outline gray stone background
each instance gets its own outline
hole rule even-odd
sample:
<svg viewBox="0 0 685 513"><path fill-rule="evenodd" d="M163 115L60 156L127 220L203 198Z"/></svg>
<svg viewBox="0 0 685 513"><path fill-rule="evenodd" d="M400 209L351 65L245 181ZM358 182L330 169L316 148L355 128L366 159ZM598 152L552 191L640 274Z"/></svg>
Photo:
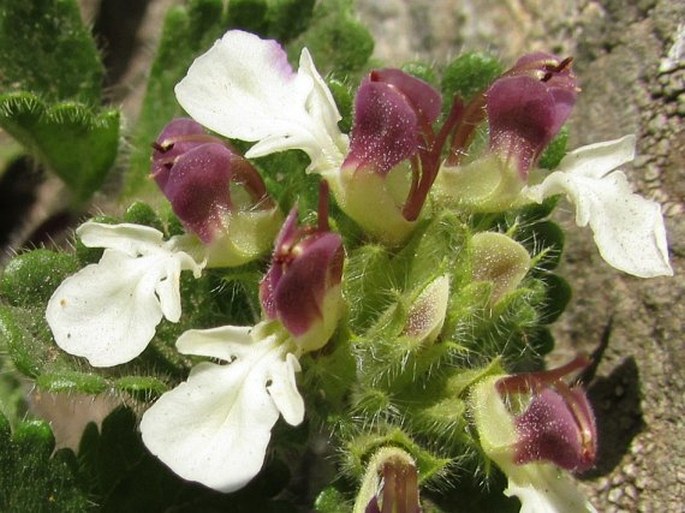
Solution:
<svg viewBox="0 0 685 513"><path fill-rule="evenodd" d="M685 182L685 2L662 0L358 0L360 19L370 28L377 42L375 56L391 65L418 58L443 62L464 50L489 50L511 64L520 54L539 49L572 56L583 90L571 121L571 148L632 133L638 134L638 159L625 170L637 191L663 204L675 277L641 280L616 272L600 259L589 231L575 228L570 209L561 209L556 218L569 233L561 271L575 289L571 304L556 326L557 347L551 363L569 360L578 350L593 351L607 329L610 341L590 389L600 426L600 457L597 469L583 477L583 486L600 512L685 512L685 347L682 336L685 317L683 268L685 224L683 220ZM134 9L136 2L126 1L140 18L127 58L121 62L109 91L115 102L121 103L130 120L134 118L140 103L146 75L166 7L181 0L151 0L143 11ZM83 1L84 18L92 20L101 2L96 0ZM47 399L49 409L68 407Z"/></svg>

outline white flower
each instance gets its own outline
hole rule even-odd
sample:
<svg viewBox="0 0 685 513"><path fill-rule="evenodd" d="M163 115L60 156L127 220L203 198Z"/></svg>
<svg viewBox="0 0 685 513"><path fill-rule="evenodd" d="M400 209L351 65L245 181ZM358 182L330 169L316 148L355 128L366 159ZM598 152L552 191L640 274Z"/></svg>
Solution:
<svg viewBox="0 0 685 513"><path fill-rule="evenodd" d="M265 332L263 323L253 327L237 327L229 326L206 330L193 330L185 332L178 340L177 347L181 353L211 357L221 360L223 364L204 362L193 368L187 381L163 395L143 416L140 427L144 442L148 449L180 476L224 492L238 490L257 474L262 467L272 428L280 414L289 425L298 425L304 419L304 403L296 387L295 374L301 369L297 357L289 350L292 346L289 341Z"/></svg>
<svg viewBox="0 0 685 513"><path fill-rule="evenodd" d="M177 100L190 116L206 127L225 137L257 142L246 154L247 159L291 149L300 149L306 152L312 161L307 171L320 173L338 168L347 152L348 138L337 129L337 123L341 118L331 94L315 67L307 49L302 49L299 70L295 73L288 62L286 53L276 41L260 39L257 35L231 29L211 49L194 61L185 77L175 88Z"/></svg>
<svg viewBox="0 0 685 513"><path fill-rule="evenodd" d="M629 135L619 139L582 147L566 155L560 163L557 171L553 172L538 185L528 187L522 192L528 198L539 203L548 197L563 193L576 206L576 224L581 227L589 224L594 234L594 238L601 255L613 267L639 277L653 277L673 274L669 261L664 223L659 204L633 193L623 172L615 169L622 164L633 160L635 151L635 136Z"/></svg>
<svg viewBox="0 0 685 513"><path fill-rule="evenodd" d="M503 492L508 496L517 496L521 502L521 513L596 513L596 510L578 488L569 475L563 470L548 462L541 461L518 464L515 460L515 448L519 439L513 418L496 387L496 382L503 376L493 376L484 379L474 387L471 399L475 423L477 427L480 443L486 455L495 462L508 478L508 488Z"/></svg>
<svg viewBox="0 0 685 513"><path fill-rule="evenodd" d="M165 242L162 233L151 227L129 224L110 225L87 221L75 231L85 246L106 248L99 263L87 266L60 284L48 302L46 317L57 344L69 354L86 357L93 367L107 367L127 362L139 355L154 336L156 326L163 316L172 322L177 322L181 314L181 302L179 288L181 270L191 270L197 279L204 265L177 247L178 237Z"/></svg>

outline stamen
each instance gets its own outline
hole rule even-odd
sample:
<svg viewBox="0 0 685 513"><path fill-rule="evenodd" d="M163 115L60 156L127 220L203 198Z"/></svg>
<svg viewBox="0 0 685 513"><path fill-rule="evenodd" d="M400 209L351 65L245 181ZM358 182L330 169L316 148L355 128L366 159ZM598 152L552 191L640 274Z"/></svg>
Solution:
<svg viewBox="0 0 685 513"><path fill-rule="evenodd" d="M164 141L161 145L155 141L155 142L151 143L152 148L157 151L161 153L165 153L173 148L173 143L169 144L168 141Z"/></svg>
<svg viewBox="0 0 685 513"><path fill-rule="evenodd" d="M515 393L524 393L538 391L546 386L553 385L560 381L563 377L573 372L586 368L591 362L587 355L582 354L570 362L558 368L544 371L518 374L507 376L499 380L496 384L497 390L500 394L505 395Z"/></svg>
<svg viewBox="0 0 685 513"><path fill-rule="evenodd" d="M546 73L541 80L543 82L547 82L552 78L555 73L559 73L565 69L569 67L573 60L573 57L569 56L562 60L559 64L555 65L545 65L545 69Z"/></svg>

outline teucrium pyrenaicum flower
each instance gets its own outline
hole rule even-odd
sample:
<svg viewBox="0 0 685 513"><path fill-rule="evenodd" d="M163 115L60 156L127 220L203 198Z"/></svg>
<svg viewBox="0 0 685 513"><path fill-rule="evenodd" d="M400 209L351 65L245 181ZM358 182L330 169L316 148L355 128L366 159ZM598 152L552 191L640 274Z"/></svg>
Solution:
<svg viewBox="0 0 685 513"><path fill-rule="evenodd" d="M77 228L76 234L86 246L106 248L98 264L91 264L67 279L56 289L49 301L46 312L46 318L58 345L70 354L86 357L93 366L106 367L128 362L140 354L152 339L157 325L163 317L177 323L181 314L181 301L179 287L180 273L189 269L198 278L204 265L183 249L188 241L185 237L176 237L164 242L162 233L150 227L131 224L110 225L88 222ZM196 248L190 243L190 251Z"/></svg>
<svg viewBox="0 0 685 513"><path fill-rule="evenodd" d="M268 195L264 182L257 171L249 162L218 138L205 133L201 125L192 120L180 118L170 122L160 134L154 145L152 164L152 175L186 229L196 234L205 246L204 250L210 267L237 266L261 256L268 250L282 220L281 212Z"/></svg>
<svg viewBox="0 0 685 513"><path fill-rule="evenodd" d="M327 220L317 228L297 225L297 211L293 209L286 220L276 241L271 265L260 286L260 299L267 318L279 320L297 342L303 351L312 351L325 345L337 326L344 307L341 286L344 256L341 236L326 229ZM326 211L319 215L327 215Z"/></svg>
<svg viewBox="0 0 685 513"><path fill-rule="evenodd" d="M560 378L569 371L587 364L581 357L558 370L509 376L492 376L485 378L475 385L470 397L470 405L482 450L508 477L509 485L504 494L510 496L515 495L522 501L521 513L595 513L597 512L563 470L580 471L586 470L594 464L597 439L594 416L583 390L567 386Z"/></svg>
<svg viewBox="0 0 685 513"><path fill-rule="evenodd" d="M297 389L295 374L301 370L295 353L297 347L291 342L286 341L265 322L253 327L240 327L228 326L206 330L193 330L185 332L178 340L176 346L181 353L209 357L220 360L221 364L206 362L195 365L186 382L163 395L143 416L140 427L144 442L148 449L180 476L224 492L234 491L242 487L256 475L262 467L273 426L281 415L289 425L298 425L304 419L304 402Z"/></svg>

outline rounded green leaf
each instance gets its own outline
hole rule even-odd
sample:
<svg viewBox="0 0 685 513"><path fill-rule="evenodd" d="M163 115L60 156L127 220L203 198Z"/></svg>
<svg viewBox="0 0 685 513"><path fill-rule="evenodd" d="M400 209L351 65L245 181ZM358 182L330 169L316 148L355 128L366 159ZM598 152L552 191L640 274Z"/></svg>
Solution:
<svg viewBox="0 0 685 513"><path fill-rule="evenodd" d="M33 421L24 421L18 425L13 438L18 445L29 448L33 451L42 453L46 458L54 451L55 441L54 436L48 422L35 420Z"/></svg>
<svg viewBox="0 0 685 513"><path fill-rule="evenodd" d="M102 392L107 389L107 381L101 376L94 374L74 372L75 371L65 371L63 372L53 372L43 374L37 377L36 382L37 386L44 390L52 392L80 392L94 395Z"/></svg>
<svg viewBox="0 0 685 513"><path fill-rule="evenodd" d="M486 89L502 72L503 68L497 59L491 56L475 52L463 54L452 61L443 72L442 89L446 104L450 106L452 97L458 95L465 100L468 100L477 93Z"/></svg>
<svg viewBox="0 0 685 513"><path fill-rule="evenodd" d="M0 282L0 294L7 298L10 304L17 306L35 306L42 303L46 303L59 284L68 276L76 271L79 266L77 259L72 255L42 249L38 249L17 256L8 263Z"/></svg>
<svg viewBox="0 0 685 513"><path fill-rule="evenodd" d="M548 274L541 278L544 282L546 286L546 299L542 304L540 311L540 324L549 324L555 321L562 314L569 302L572 294L571 288L567 281L555 274Z"/></svg>
<svg viewBox="0 0 685 513"><path fill-rule="evenodd" d="M137 201L130 205L124 214L123 218L123 222L149 226L163 232L164 230L162 223L159 217L152 207L141 201Z"/></svg>

